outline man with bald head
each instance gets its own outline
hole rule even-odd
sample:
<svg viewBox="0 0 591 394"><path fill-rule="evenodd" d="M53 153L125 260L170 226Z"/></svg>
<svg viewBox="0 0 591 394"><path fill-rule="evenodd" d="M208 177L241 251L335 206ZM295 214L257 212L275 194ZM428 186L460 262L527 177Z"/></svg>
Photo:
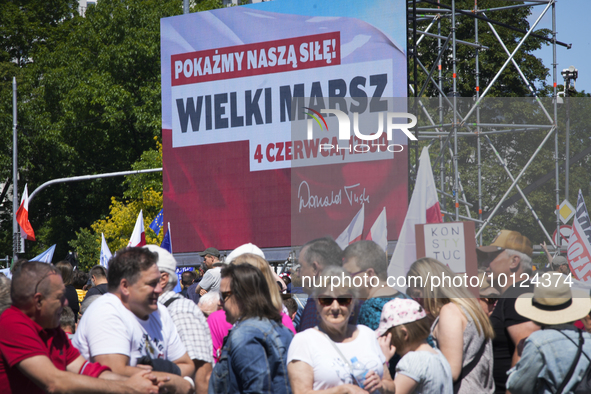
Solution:
<svg viewBox="0 0 591 394"><path fill-rule="evenodd" d="M48 392L65 393L158 393L158 387L154 376L147 371L142 371L127 379L112 373L109 368L97 363L90 363L82 357L77 349L73 347L66 334L60 327L60 318L63 308L67 303L65 296L65 287L61 277L52 265L39 262L25 262L14 269L11 287L12 306L0 315L0 325L2 332L0 339L0 389L2 393L24 393L31 394Z"/></svg>

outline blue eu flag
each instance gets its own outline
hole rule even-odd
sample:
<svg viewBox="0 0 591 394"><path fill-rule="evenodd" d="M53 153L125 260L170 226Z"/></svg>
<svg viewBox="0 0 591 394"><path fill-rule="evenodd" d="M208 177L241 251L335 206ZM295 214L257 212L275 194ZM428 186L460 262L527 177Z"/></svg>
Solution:
<svg viewBox="0 0 591 394"><path fill-rule="evenodd" d="M165 234L163 240L160 247L166 250L171 253L172 253L172 249L170 233L170 229L168 229L168 230Z"/></svg>
<svg viewBox="0 0 591 394"><path fill-rule="evenodd" d="M157 216L154 219L150 224L149 227L158 235L163 226L163 209L161 209Z"/></svg>

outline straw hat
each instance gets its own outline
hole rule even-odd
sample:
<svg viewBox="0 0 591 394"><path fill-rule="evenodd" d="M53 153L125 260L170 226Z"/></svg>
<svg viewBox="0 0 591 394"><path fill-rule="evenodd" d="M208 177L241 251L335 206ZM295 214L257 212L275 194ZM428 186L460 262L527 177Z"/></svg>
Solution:
<svg viewBox="0 0 591 394"><path fill-rule="evenodd" d="M521 315L533 321L546 325L552 325L568 323L578 320L588 315L591 310L591 298L587 292L575 290L573 292L567 282L565 284L566 276L561 275L559 279L555 281L556 276L551 277L550 284L545 278L541 278L533 293L527 293L523 294L516 299L515 306L516 311Z"/></svg>

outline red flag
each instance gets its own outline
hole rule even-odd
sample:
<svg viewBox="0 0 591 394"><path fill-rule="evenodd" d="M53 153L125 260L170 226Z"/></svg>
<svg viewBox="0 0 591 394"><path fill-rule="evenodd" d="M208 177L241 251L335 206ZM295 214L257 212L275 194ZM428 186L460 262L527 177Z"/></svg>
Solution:
<svg viewBox="0 0 591 394"><path fill-rule="evenodd" d="M28 201L29 203L27 184L25 186L20 206L16 214L16 219L20 227L21 233L21 237L28 240L36 241L34 231L29 221L28 216Z"/></svg>
<svg viewBox="0 0 591 394"><path fill-rule="evenodd" d="M395 250L391 259L388 270L388 275L393 276L406 276L409 269L412 264L416 259L416 251L415 224L436 223L442 223L441 211L438 200L437 192L431 166L428 150L425 146L422 151L420 158L415 187L411 199ZM405 288L396 288L404 292Z"/></svg>
<svg viewBox="0 0 591 394"><path fill-rule="evenodd" d="M136 221L132 235L128 244L128 247L141 247L146 245L145 233L144 229L143 216L142 210L141 209Z"/></svg>
<svg viewBox="0 0 591 394"><path fill-rule="evenodd" d="M340 249L344 249L349 245L353 243L362 239L362 234L364 222L364 204L361 208L346 229L341 234L335 241L342 248Z"/></svg>
<svg viewBox="0 0 591 394"><path fill-rule="evenodd" d="M384 207L383 210L374 223L371 228L365 240L371 240L378 244L385 252L387 249L387 226L386 207Z"/></svg>

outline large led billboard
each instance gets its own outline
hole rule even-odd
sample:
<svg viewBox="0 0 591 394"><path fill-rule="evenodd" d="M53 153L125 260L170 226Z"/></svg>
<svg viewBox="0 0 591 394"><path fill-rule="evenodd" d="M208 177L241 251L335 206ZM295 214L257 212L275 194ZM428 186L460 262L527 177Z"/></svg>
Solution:
<svg viewBox="0 0 591 394"><path fill-rule="evenodd" d="M327 146L334 140L321 133L340 128L336 115L322 111L336 109L353 118L354 112L401 111L405 109L406 85L406 3L400 0L343 1L275 1L161 19L164 217L171 225L175 253L194 252L213 245L219 249L231 249L248 241L264 248L300 245L313 238L328 235L336 238L347 226L363 205L365 216L365 234L386 207L389 240L397 238L407 207L407 137L397 131L390 142L398 148L372 148L373 156L350 149L348 153ZM301 135L296 124L306 129L314 117L313 136ZM392 98L401 98L400 105L392 104ZM356 141L351 127L351 142Z"/></svg>

